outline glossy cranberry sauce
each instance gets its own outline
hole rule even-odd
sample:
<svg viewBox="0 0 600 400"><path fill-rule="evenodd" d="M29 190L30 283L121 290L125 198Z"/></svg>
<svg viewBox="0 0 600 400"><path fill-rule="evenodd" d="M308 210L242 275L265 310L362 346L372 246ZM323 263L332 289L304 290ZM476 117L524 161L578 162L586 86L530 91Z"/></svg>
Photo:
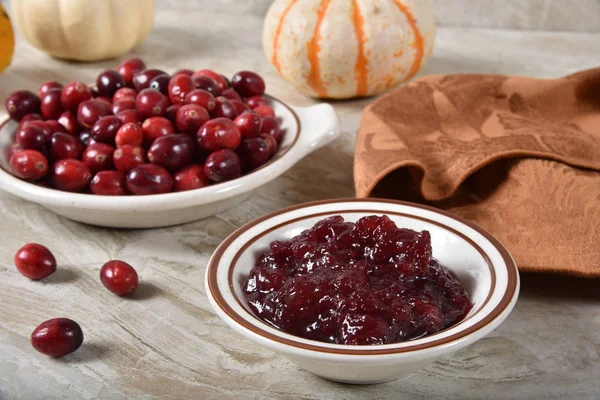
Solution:
<svg viewBox="0 0 600 400"><path fill-rule="evenodd" d="M284 332L309 339L338 344L361 345L397 343L435 333L461 321L473 306L466 291L454 274L432 258L431 238L428 231L417 232L409 229L398 228L386 215L363 217L355 223L347 222L339 215L322 220L289 241L275 241L270 244L270 250L261 255L249 275L244 287L250 307L264 321Z"/></svg>

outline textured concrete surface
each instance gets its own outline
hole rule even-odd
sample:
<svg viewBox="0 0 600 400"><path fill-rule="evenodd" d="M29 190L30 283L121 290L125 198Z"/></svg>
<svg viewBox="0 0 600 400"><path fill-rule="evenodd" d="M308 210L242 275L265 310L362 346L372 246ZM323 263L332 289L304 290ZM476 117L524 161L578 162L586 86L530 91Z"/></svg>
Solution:
<svg viewBox="0 0 600 400"><path fill-rule="evenodd" d="M256 346L232 331L213 313L205 294L203 279L207 260L217 245L237 227L268 212L305 201L353 195L352 172L353 139L363 107L372 99L334 103L343 123L344 135L337 141L303 160L287 173L271 183L238 208L196 223L158 230L112 230L83 225L59 217L38 206L0 192L0 399L281 399L294 398L363 399L417 399L436 398L459 399L592 399L600 397L600 281L535 275L523 275L521 298L511 316L492 335L404 380L382 385L352 386L328 382L303 371L276 354ZM280 80L263 56L260 42L261 16L253 13L231 16L209 12L161 11L157 15L155 31L135 52L150 65L170 71L180 67L213 68L229 75L240 69L255 69L265 76L270 93L292 104L308 105L313 103ZM441 28L432 58L421 73L478 72L554 77L600 64L598 49L600 34L531 33ZM36 89L42 81L57 79L64 82L76 79L91 83L102 69L116 66L119 60L93 64L70 64L53 60L19 40L15 61L0 77L0 99L16 88ZM85 343L77 352L59 360L50 359L32 350L28 335L42 320L63 315L79 321L85 333ZM11 262L15 251L27 241L46 244L58 258L59 271L44 282L32 282L19 275ZM132 299L117 298L102 287L97 276L102 263L111 258L124 259L136 267L143 283Z"/></svg>

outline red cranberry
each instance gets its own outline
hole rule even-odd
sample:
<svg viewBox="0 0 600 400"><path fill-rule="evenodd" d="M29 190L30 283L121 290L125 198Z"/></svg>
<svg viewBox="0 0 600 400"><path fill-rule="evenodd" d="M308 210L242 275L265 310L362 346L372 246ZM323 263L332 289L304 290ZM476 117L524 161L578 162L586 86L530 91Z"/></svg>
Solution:
<svg viewBox="0 0 600 400"><path fill-rule="evenodd" d="M240 71L234 75L231 82L234 89L243 97L248 98L254 96L260 96L264 93L265 89L265 85L264 81L261 76L253 72L249 71Z"/></svg>
<svg viewBox="0 0 600 400"><path fill-rule="evenodd" d="M263 97L261 96L252 96L254 97L250 97L245 100L246 104L252 109L262 105L269 105L268 101Z"/></svg>
<svg viewBox="0 0 600 400"><path fill-rule="evenodd" d="M247 172L258 168L265 164L268 160L270 155L269 152L269 144L261 138L251 138L249 139L244 139L236 151L240 159L242 170Z"/></svg>
<svg viewBox="0 0 600 400"><path fill-rule="evenodd" d="M100 279L105 288L117 295L122 296L129 294L134 291L138 284L138 276L134 268L126 262L118 260L111 260L103 265L100 272Z"/></svg>
<svg viewBox="0 0 600 400"><path fill-rule="evenodd" d="M45 123L52 129L53 133L59 132L66 133L66 131L65 127L60 124L57 120L46 120Z"/></svg>
<svg viewBox="0 0 600 400"><path fill-rule="evenodd" d="M241 176L241 169L240 160L237 154L230 150L220 150L212 153L208 156L204 165L204 173L209 179L215 182L220 182L235 179Z"/></svg>
<svg viewBox="0 0 600 400"><path fill-rule="evenodd" d="M253 111L262 117L275 117L275 114L272 108L268 105L263 105L253 108Z"/></svg>
<svg viewBox="0 0 600 400"><path fill-rule="evenodd" d="M132 110L136 108L136 99L131 97L127 97L117 101L112 105L112 113L115 115L123 111L130 110Z"/></svg>
<svg viewBox="0 0 600 400"><path fill-rule="evenodd" d="M89 129L99 120L103 117L108 115L112 113L111 106L105 102L101 100L95 99L91 99L81 103L78 108L77 113L77 120L82 127Z"/></svg>
<svg viewBox="0 0 600 400"><path fill-rule="evenodd" d="M31 342L33 347L39 352L48 356L55 357L61 357L74 352L80 347L83 342L83 333L80 326L73 320L65 318L54 318L46 321L39 325L31 334Z"/></svg>
<svg viewBox="0 0 600 400"><path fill-rule="evenodd" d="M50 275L56 271L56 260L52 253L44 246L34 243L28 243L18 250L14 257L14 262L17 269L21 274L31 279L36 280L42 279Z"/></svg>
<svg viewBox="0 0 600 400"><path fill-rule="evenodd" d="M78 135L81 129L77 119L74 114L68 111L66 111L59 117L58 122L65 128L66 132L72 135Z"/></svg>
<svg viewBox="0 0 600 400"><path fill-rule="evenodd" d="M50 152L50 158L54 161L71 158L76 159L80 158L83 150L83 145L78 137L70 135L66 133L57 132L52 136Z"/></svg>
<svg viewBox="0 0 600 400"><path fill-rule="evenodd" d="M58 88L48 90L42 98L40 107L41 113L45 119L58 119L65 110L62 104L61 99L62 90Z"/></svg>
<svg viewBox="0 0 600 400"><path fill-rule="evenodd" d="M43 133L47 144L50 144L53 135L55 131L54 130L52 126L46 121L35 120L33 121L29 121L25 123L22 127L30 126L34 126L42 130ZM64 128L62 128L63 130L64 132Z"/></svg>
<svg viewBox="0 0 600 400"><path fill-rule="evenodd" d="M277 151L278 146L277 142L274 137L268 134L260 134L260 138L261 138L266 142L269 152L269 158L273 156Z"/></svg>
<svg viewBox="0 0 600 400"><path fill-rule="evenodd" d="M9 164L14 175L24 180L33 181L39 180L45 177L48 171L48 159L41 153L34 150L23 150L15 152L10 158Z"/></svg>
<svg viewBox="0 0 600 400"><path fill-rule="evenodd" d="M143 118L141 114L136 110L127 110L119 112L116 116L121 120L122 124L131 123L129 122L136 123L140 125L141 125L143 121Z"/></svg>
<svg viewBox="0 0 600 400"><path fill-rule="evenodd" d="M147 163L146 154L144 150L141 146L124 145L124 146L118 148L113 154L113 162L116 169L123 172L127 172L132 169L141 165Z"/></svg>
<svg viewBox="0 0 600 400"><path fill-rule="evenodd" d="M239 128L231 120L224 118L216 118L205 123L197 133L197 141L200 148L209 152L224 149L230 149L232 150L238 147L241 141L241 134Z"/></svg>
<svg viewBox="0 0 600 400"><path fill-rule="evenodd" d="M124 79L125 83L128 87L133 87L133 81L134 75L146 69L145 63L139 58L131 58L126 60L118 66L117 71Z"/></svg>
<svg viewBox="0 0 600 400"><path fill-rule="evenodd" d="M200 164L191 164L186 166L176 173L174 175L174 191L184 191L198 189L209 185L210 183L204 172L203 166Z"/></svg>
<svg viewBox="0 0 600 400"><path fill-rule="evenodd" d="M6 158L10 159L13 155L21 151L25 150L21 145L17 143L13 143L8 149L5 149Z"/></svg>
<svg viewBox="0 0 600 400"><path fill-rule="evenodd" d="M100 118L93 126L90 131L91 136L94 140L98 142L109 143L114 143L115 137L118 131L122 124L119 118L111 115Z"/></svg>
<svg viewBox="0 0 600 400"><path fill-rule="evenodd" d="M148 88L151 89L156 90L162 93L163 95L167 96L169 95L168 88L170 79L171 81L171 76L167 74L163 74L157 76L150 81Z"/></svg>
<svg viewBox="0 0 600 400"><path fill-rule="evenodd" d="M52 178L52 183L55 188L66 191L75 192L80 192L86 189L92 176L90 169L81 161L74 159L67 159L55 162L53 166Z"/></svg>
<svg viewBox="0 0 600 400"><path fill-rule="evenodd" d="M33 125L33 123L38 121L32 121L24 125L17 133L16 136L16 142L22 146L22 148L27 149L42 151L46 149L47 142L46 137L43 130L37 126Z"/></svg>
<svg viewBox="0 0 600 400"><path fill-rule="evenodd" d="M207 76L203 75L192 76L192 78L195 84L196 88L205 90L209 92L215 96L220 96L221 90L218 84L211 78Z"/></svg>
<svg viewBox="0 0 600 400"><path fill-rule="evenodd" d="M107 107L112 108L112 98L108 97L100 96L95 97L96 100L101 101L105 103Z"/></svg>
<svg viewBox="0 0 600 400"><path fill-rule="evenodd" d="M171 75L174 76L180 74L184 74L190 76L194 73L192 70L188 69L178 69Z"/></svg>
<svg viewBox="0 0 600 400"><path fill-rule="evenodd" d="M194 139L190 136L185 134L173 134L161 137L155 140L150 147L147 155L148 159L151 163L159 165L169 170L177 170L188 164L192 161L195 147Z"/></svg>
<svg viewBox="0 0 600 400"><path fill-rule="evenodd" d="M133 80L133 84L136 90L140 92L145 89L149 88L150 82L151 80L160 75L164 75L167 73L158 69L147 69L134 75Z"/></svg>
<svg viewBox="0 0 600 400"><path fill-rule="evenodd" d="M127 175L126 182L127 187L130 192L135 195L146 195L167 193L171 191L173 186L173 179L169 172L164 168L158 165L152 164L144 164L130 170Z"/></svg>
<svg viewBox="0 0 600 400"><path fill-rule="evenodd" d="M200 70L193 73L192 78L196 78L200 76L206 76L214 80L218 87L221 92L225 90L229 87L227 80L221 75L211 70L205 69L204 70Z"/></svg>
<svg viewBox="0 0 600 400"><path fill-rule="evenodd" d="M145 118L149 118L155 116L162 116L165 112L169 104L166 97L161 93L157 91L150 89L143 89L138 95L136 99L136 107L138 112Z"/></svg>
<svg viewBox="0 0 600 400"><path fill-rule="evenodd" d="M180 74L172 77L168 84L168 94L170 99L173 104L183 104L185 101L187 95L195 89L195 84L191 77L184 74Z"/></svg>
<svg viewBox="0 0 600 400"><path fill-rule="evenodd" d="M17 129L21 129L24 124L31 121L43 121L43 117L39 114L35 113L31 114L29 114L22 118L19 122L18 127Z"/></svg>
<svg viewBox="0 0 600 400"><path fill-rule="evenodd" d="M114 94L112 98L112 102L115 103L120 100L127 98L132 98L135 100L137 93L134 89L128 87L124 87L119 89L114 93Z"/></svg>
<svg viewBox="0 0 600 400"><path fill-rule="evenodd" d="M225 97L230 100L242 101L242 99L241 97L234 89L230 88L225 90L221 93L221 96Z"/></svg>
<svg viewBox="0 0 600 400"><path fill-rule="evenodd" d="M235 106L225 97L220 96L215 99L215 108L211 112L211 116L214 118L227 118L231 120L235 119L238 114Z"/></svg>
<svg viewBox="0 0 600 400"><path fill-rule="evenodd" d="M113 158L113 154L115 150L111 145L104 143L95 143L88 146L83 152L82 161L93 174L102 171L114 169Z"/></svg>
<svg viewBox="0 0 600 400"><path fill-rule="evenodd" d="M83 131L79 134L79 138L81 142L82 142L84 146L88 146L89 142L93 140L92 138L91 140L90 132L88 131Z"/></svg>
<svg viewBox="0 0 600 400"><path fill-rule="evenodd" d="M126 189L125 177L125 173L119 171L105 170L97 173L92 179L90 183L90 188L91 192L97 195L118 196L127 195L128 193Z"/></svg>
<svg viewBox="0 0 600 400"><path fill-rule="evenodd" d="M62 89L61 100L63 105L65 109L72 112L76 112L80 103L81 103L92 98L92 95L89 87L82 83L77 81L75 81L68 84Z"/></svg>
<svg viewBox="0 0 600 400"><path fill-rule="evenodd" d="M117 147L121 147L125 145L130 145L137 146L142 144L143 138L143 130L141 126L136 123L128 123L121 126L118 131L115 138L115 142Z"/></svg>
<svg viewBox="0 0 600 400"><path fill-rule="evenodd" d="M238 127L240 131L242 136L246 138L253 138L259 136L261 129L262 123L262 119L257 115L253 113L243 113L234 120L234 124Z"/></svg>
<svg viewBox="0 0 600 400"><path fill-rule="evenodd" d="M166 118L175 123L178 110L182 107L182 104L171 104L167 109L165 113Z"/></svg>
<svg viewBox="0 0 600 400"><path fill-rule="evenodd" d="M38 88L37 96L41 99L49 90L54 89L62 89L63 85L60 83L56 81L48 81L41 85L39 89Z"/></svg>
<svg viewBox="0 0 600 400"><path fill-rule="evenodd" d="M262 122L261 133L265 133L273 136L278 143L281 141L282 135L279 125L279 122L273 117L266 116L268 117L262 117Z"/></svg>
<svg viewBox="0 0 600 400"><path fill-rule="evenodd" d="M199 128L210 119L209 113L202 107L195 104L188 104L180 107L177 113L175 120L177 128L182 132L187 134L194 135L198 132Z"/></svg>
<svg viewBox="0 0 600 400"><path fill-rule="evenodd" d="M101 96L112 98L115 92L125 86L125 80L117 71L111 70L107 70L100 74L97 78L96 83L97 90Z"/></svg>
<svg viewBox="0 0 600 400"><path fill-rule="evenodd" d="M195 89L187 95L185 100L185 104L197 104L205 109L209 112L214 109L216 104L214 96L210 93L204 90L200 89Z"/></svg>
<svg viewBox="0 0 600 400"><path fill-rule="evenodd" d="M11 119L19 121L28 114L40 113L40 99L32 92L24 90L12 92L5 101L5 107Z"/></svg>
<svg viewBox="0 0 600 400"><path fill-rule="evenodd" d="M142 128L144 136L143 142L146 147L150 146L157 138L175 133L175 128L172 122L167 119L163 117L153 117L146 119L142 125Z"/></svg>
<svg viewBox="0 0 600 400"><path fill-rule="evenodd" d="M237 115L241 115L243 113L251 111L251 110L248 105L242 102L243 101L231 100L231 104L235 107Z"/></svg>

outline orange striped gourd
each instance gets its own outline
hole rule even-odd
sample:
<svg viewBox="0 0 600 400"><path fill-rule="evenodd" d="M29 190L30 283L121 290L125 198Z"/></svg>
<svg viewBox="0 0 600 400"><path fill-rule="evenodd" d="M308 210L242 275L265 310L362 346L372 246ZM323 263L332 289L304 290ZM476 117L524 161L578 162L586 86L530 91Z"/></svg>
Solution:
<svg viewBox="0 0 600 400"><path fill-rule="evenodd" d="M431 53L436 31L435 17L428 0L275 0L266 15L263 32L263 43L265 54L282 77L302 92L312 97L331 98L347 98L374 95L413 77L420 69Z"/></svg>

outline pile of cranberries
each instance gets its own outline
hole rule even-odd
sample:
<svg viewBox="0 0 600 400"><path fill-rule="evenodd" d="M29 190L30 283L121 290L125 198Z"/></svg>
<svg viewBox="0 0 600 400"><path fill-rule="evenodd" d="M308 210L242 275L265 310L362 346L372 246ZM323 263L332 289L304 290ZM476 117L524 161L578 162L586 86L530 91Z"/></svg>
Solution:
<svg viewBox="0 0 600 400"><path fill-rule="evenodd" d="M398 228L387 216L372 216L361 218L355 223L347 222L339 215L323 220L289 241L275 241L270 244L270 250L260 256L245 283L244 289L250 306L261 319L284 332L310 339L332 343L352 345L389 344L408 340L435 333L461 321L472 308L472 304L462 284L453 274L432 257L430 233Z"/></svg>
<svg viewBox="0 0 600 400"><path fill-rule="evenodd" d="M31 334L31 342L33 347L41 353L54 357L60 357L72 353L80 347L83 341L83 333L81 327L73 320L66 318L55 318L46 321L39 325ZM28 243L18 250L14 258L14 262L17 269L21 274L33 280L38 280L48 277L56 271L57 267L56 259L49 249L42 245L35 243ZM138 285L138 275L134 268L126 262L118 260L111 260L103 265L100 271L100 279L105 288L115 294L122 296L132 293Z"/></svg>
<svg viewBox="0 0 600 400"><path fill-rule="evenodd" d="M259 75L250 71L237 72L230 80L211 70L179 70L170 75L160 69L148 69L140 58L125 60L116 70L103 71L97 78L95 89L76 81L64 85L54 81L43 83L37 94L23 90L14 92L6 100L5 105L11 119L19 122L14 145L7 151L12 174L24 180L38 182L60 190L105 195L145 195L190 190L237 178L264 165L276 152L282 137L279 121L264 96L265 83Z"/></svg>

